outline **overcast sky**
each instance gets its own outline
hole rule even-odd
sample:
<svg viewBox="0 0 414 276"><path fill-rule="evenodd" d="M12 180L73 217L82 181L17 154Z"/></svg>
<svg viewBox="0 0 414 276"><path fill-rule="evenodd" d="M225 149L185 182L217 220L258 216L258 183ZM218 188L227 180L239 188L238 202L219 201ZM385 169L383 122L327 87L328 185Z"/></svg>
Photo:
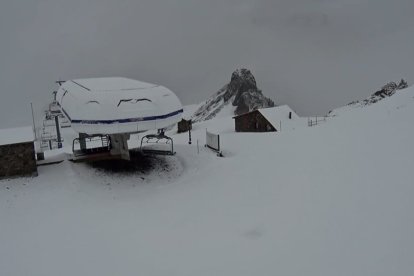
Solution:
<svg viewBox="0 0 414 276"><path fill-rule="evenodd" d="M331 109L368 96L387 82L406 78L410 85L414 82L414 0L257 0L253 1L219 0L123 0L0 0L0 128L31 124L30 102L34 103L37 113L51 97L51 92L56 88L55 81L77 78L123 76L164 85L176 93L184 104L199 103L215 92L228 82L234 69L244 67L251 69L263 93L275 100L276 104L289 104L301 115L323 114Z"/></svg>

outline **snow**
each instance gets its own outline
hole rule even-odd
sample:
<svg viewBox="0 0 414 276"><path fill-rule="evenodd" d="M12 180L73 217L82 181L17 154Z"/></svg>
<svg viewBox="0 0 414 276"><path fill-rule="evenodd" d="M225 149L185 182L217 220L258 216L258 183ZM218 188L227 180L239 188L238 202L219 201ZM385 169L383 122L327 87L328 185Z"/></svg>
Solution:
<svg viewBox="0 0 414 276"><path fill-rule="evenodd" d="M199 105L197 104L193 104L189 105L183 106L183 113L182 117L187 120L191 119L192 116L197 109Z"/></svg>
<svg viewBox="0 0 414 276"><path fill-rule="evenodd" d="M158 158L159 164L150 172L140 172L125 174L107 172L82 164L77 164L66 161L58 165L39 167L39 177L0 181L0 267L2 275L265 275L413 275L414 234L414 184L414 153L412 145L414 138L414 88L408 88L378 103L362 108L340 110L322 125L298 128L293 131L266 133L234 133L234 122L231 117L214 119L193 125L193 143L189 146L187 133L173 135L177 156ZM222 143L223 159L204 147L206 128L219 132Z"/></svg>
<svg viewBox="0 0 414 276"><path fill-rule="evenodd" d="M291 113L292 117L292 119L296 119L300 117L287 105L283 105L281 106L266 108L259 109L259 111L269 122L274 123L279 123L280 120L284 120L289 119L289 113Z"/></svg>
<svg viewBox="0 0 414 276"><path fill-rule="evenodd" d="M234 116L234 112L236 108L236 107L232 105L230 101L229 102L229 103L225 105L222 106L220 111L217 113L216 114L214 118L224 118ZM233 100L233 99L234 98L230 99Z"/></svg>
<svg viewBox="0 0 414 276"><path fill-rule="evenodd" d="M153 84L131 79L120 77L109 77L107 78L99 78L81 79L77 79L72 81L92 91L97 91L106 92L113 91L117 93L121 90L130 90L151 89L160 85Z"/></svg>
<svg viewBox="0 0 414 276"><path fill-rule="evenodd" d="M212 96L204 102L201 103L193 113L192 118L193 122L198 122L206 120L209 120L219 115L220 117L231 116L227 114L236 108L232 106L233 99L234 101L235 96L231 96L226 102L224 97L227 92L228 94L228 85L226 85Z"/></svg>
<svg viewBox="0 0 414 276"><path fill-rule="evenodd" d="M21 143L29 142L33 142L34 141L34 137L33 128L30 126L26 127L12 128L4 129L0 129L0 145L7 145Z"/></svg>
<svg viewBox="0 0 414 276"><path fill-rule="evenodd" d="M307 127L307 118L301 118L287 105L279 106L259 109L259 112L279 131L286 131L295 130L296 128ZM291 113L291 119L289 119L289 113Z"/></svg>
<svg viewBox="0 0 414 276"><path fill-rule="evenodd" d="M63 113L71 122L72 126L78 133L97 134L134 133L155 129L165 128L179 121L183 112L181 104L177 97L173 92L162 86L145 83L138 81L125 78L95 78L91 79L79 79L67 81L60 87L57 93L57 100L62 108Z"/></svg>

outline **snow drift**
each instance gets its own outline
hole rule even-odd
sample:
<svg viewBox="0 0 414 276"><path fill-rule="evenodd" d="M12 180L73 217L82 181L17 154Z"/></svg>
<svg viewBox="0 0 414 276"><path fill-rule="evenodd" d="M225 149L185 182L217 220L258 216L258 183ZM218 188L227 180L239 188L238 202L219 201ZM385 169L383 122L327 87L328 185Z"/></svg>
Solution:
<svg viewBox="0 0 414 276"><path fill-rule="evenodd" d="M196 143L188 145L188 134L175 135L177 156L164 159L178 167L170 172L156 169L149 175L138 172L126 175L112 175L93 170L85 165L65 162L59 165L39 168L39 177L32 179L19 179L0 182L0 274L9 275L262 275L385 275L414 275L414 241L414 200L413 142L414 138L414 89L410 87L365 108L342 109L321 125L274 133L235 133L232 118L214 119L193 125L193 141L204 142L205 128L219 130L225 158L220 158L201 146L198 155Z"/></svg>

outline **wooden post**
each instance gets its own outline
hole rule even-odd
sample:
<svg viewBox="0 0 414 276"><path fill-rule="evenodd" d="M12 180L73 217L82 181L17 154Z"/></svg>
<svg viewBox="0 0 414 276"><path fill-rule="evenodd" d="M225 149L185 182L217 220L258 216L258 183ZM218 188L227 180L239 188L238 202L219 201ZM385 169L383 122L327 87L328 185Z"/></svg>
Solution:
<svg viewBox="0 0 414 276"><path fill-rule="evenodd" d="M58 148L62 148L62 145L61 136L59 122L59 117L57 116L55 116L55 123L57 136Z"/></svg>

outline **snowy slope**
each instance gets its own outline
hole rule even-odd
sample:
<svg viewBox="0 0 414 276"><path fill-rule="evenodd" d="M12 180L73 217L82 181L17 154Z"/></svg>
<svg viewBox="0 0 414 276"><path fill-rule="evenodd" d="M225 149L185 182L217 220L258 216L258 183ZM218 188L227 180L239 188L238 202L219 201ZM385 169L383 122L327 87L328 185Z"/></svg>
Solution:
<svg viewBox="0 0 414 276"><path fill-rule="evenodd" d="M351 109L354 108L362 108L369 105L374 104L387 98L390 97L396 93L407 88L408 86L407 82L403 79L402 78L398 84L394 82L390 82L385 85L379 90L377 91L367 98L361 101L354 101L343 107L338 108L333 110L329 112L329 116L336 116L336 112L341 112L341 110Z"/></svg>
<svg viewBox="0 0 414 276"><path fill-rule="evenodd" d="M183 112L182 117L187 120L191 118L196 109L197 109L199 105L197 104L191 104L193 105L189 105L183 106Z"/></svg>
<svg viewBox="0 0 414 276"><path fill-rule="evenodd" d="M194 125L193 141L199 140L201 147L198 155L196 143L187 145L188 134L175 135L177 156L159 158L163 166L156 166L152 173L112 174L93 169L84 164L62 163L58 165L39 168L39 177L31 179L18 179L0 182L0 269L2 275L305 275L414 275L414 241L414 184L414 152L412 144L414 140L414 88L409 88L368 107L339 111L324 124L278 133L234 133L232 118L215 119ZM225 158L219 158L202 146L206 127L220 133Z"/></svg>

